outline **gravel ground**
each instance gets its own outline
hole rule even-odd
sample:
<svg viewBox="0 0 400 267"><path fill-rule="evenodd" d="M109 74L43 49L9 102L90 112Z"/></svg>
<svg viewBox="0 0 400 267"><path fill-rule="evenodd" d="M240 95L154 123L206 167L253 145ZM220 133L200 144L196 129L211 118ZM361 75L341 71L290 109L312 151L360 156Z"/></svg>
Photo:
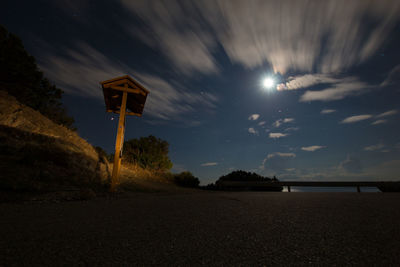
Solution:
<svg viewBox="0 0 400 267"><path fill-rule="evenodd" d="M150 265L185 266L201 265L212 266L269 266L273 265L296 266L304 265L333 266L353 265L362 266L400 266L400 194L383 193L293 193L239 192L231 193L209 192L175 194L161 193L145 193L125 194L113 199L99 198L88 201L73 201L57 203L43 203L33 202L0 204L0 266L146 266Z"/></svg>

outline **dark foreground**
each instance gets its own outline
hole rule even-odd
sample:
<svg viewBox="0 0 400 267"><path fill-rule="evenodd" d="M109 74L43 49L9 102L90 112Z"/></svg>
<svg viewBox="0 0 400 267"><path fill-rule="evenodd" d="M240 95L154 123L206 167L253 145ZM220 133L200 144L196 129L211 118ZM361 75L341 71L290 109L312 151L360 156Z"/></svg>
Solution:
<svg viewBox="0 0 400 267"><path fill-rule="evenodd" d="M115 199L100 198L88 201L74 201L58 203L14 203L0 204L0 266L61 266L85 265L89 266L166 265L182 266L193 265L239 265L244 266L269 265L319 265L400 266L400 193L245 193L200 192L175 194L143 194L123 195Z"/></svg>

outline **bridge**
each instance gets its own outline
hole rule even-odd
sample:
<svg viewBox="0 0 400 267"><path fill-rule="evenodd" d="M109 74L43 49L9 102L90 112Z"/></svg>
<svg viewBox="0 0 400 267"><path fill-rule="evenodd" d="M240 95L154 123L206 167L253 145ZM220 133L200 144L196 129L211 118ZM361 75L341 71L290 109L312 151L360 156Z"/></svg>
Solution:
<svg viewBox="0 0 400 267"><path fill-rule="evenodd" d="M388 181L333 181L319 182L321 181L273 181L275 182L263 181L245 182L239 181L219 181L217 186L221 186L225 188L235 189L244 188L261 188L285 186L288 188L288 192L291 192L291 187L295 186L300 187L357 187L357 192L361 192L360 187L376 187L380 189L382 188L399 187L400 182Z"/></svg>

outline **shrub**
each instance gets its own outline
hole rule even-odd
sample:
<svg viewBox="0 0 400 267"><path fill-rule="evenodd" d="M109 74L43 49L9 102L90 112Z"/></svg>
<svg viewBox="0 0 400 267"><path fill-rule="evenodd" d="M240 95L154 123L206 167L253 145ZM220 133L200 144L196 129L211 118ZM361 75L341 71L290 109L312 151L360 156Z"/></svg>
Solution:
<svg viewBox="0 0 400 267"><path fill-rule="evenodd" d="M172 167L172 163L168 157L169 147L168 142L151 135L147 137L142 137L139 139L130 139L124 143L123 156L123 161L130 163L139 165L141 168L146 169L163 172L170 170Z"/></svg>
<svg viewBox="0 0 400 267"><path fill-rule="evenodd" d="M174 181L177 185L185 187L198 187L200 182L198 178L194 176L193 175L193 174L187 171L185 171L174 175Z"/></svg>

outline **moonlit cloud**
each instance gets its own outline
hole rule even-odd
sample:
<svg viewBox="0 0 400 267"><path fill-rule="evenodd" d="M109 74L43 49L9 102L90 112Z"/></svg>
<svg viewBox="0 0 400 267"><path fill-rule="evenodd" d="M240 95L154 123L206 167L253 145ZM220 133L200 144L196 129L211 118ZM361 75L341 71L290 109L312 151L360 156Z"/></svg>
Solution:
<svg viewBox="0 0 400 267"><path fill-rule="evenodd" d="M388 76L381 84L382 87L399 84L400 82L400 64L399 64L391 70Z"/></svg>
<svg viewBox="0 0 400 267"><path fill-rule="evenodd" d="M323 109L323 111L322 109L320 113L323 114L328 114L336 112L336 110L332 109Z"/></svg>
<svg viewBox="0 0 400 267"><path fill-rule="evenodd" d="M396 110L391 110L386 112L385 112L378 115L375 117L380 118L385 117L397 114L399 112Z"/></svg>
<svg viewBox="0 0 400 267"><path fill-rule="evenodd" d="M283 157L294 157L292 158L296 157L296 154L294 153L290 153L274 152L276 153L268 154L267 157L269 159L276 156Z"/></svg>
<svg viewBox="0 0 400 267"><path fill-rule="evenodd" d="M251 127L251 128L248 129L248 132L252 134L258 135L258 131Z"/></svg>
<svg viewBox="0 0 400 267"><path fill-rule="evenodd" d="M203 163L200 165L204 167L215 166L219 164L216 162L209 162L205 163Z"/></svg>
<svg viewBox="0 0 400 267"><path fill-rule="evenodd" d="M253 114L249 116L248 119L249 120L256 120L261 116L258 114Z"/></svg>
<svg viewBox="0 0 400 267"><path fill-rule="evenodd" d="M313 145L314 146L302 147L301 146L301 150L312 152L313 152L320 149L324 148L327 146L323 146Z"/></svg>
<svg viewBox="0 0 400 267"><path fill-rule="evenodd" d="M352 173L360 173L363 171L363 167L359 159L348 155L346 159L339 164L339 169L341 169L347 172Z"/></svg>
<svg viewBox="0 0 400 267"><path fill-rule="evenodd" d="M40 67L53 82L68 93L74 94L79 96L96 98L100 101L104 101L102 91L98 82L127 74L129 74L143 84L150 92L146 102L145 113L155 118L165 120L180 120L183 113L194 112L197 108L206 107L211 110L215 108L215 104L218 100L215 95L208 93L202 93L192 92L188 90L182 85L176 82L173 85L168 81L158 76L135 71L126 65L117 61L107 57L96 49L84 43L77 43L75 49L65 49L66 56L64 57L53 54L42 57L40 61Z"/></svg>
<svg viewBox="0 0 400 267"><path fill-rule="evenodd" d="M365 151L374 151L379 150L385 147L385 145L381 143L378 144L365 147L364 148Z"/></svg>
<svg viewBox="0 0 400 267"><path fill-rule="evenodd" d="M285 119L280 119L275 121L272 125L277 128L281 126L282 124L287 123L294 122L295 119L293 118L283 118Z"/></svg>
<svg viewBox="0 0 400 267"><path fill-rule="evenodd" d="M251 0L245 1L224 0L216 1L172 1L164 2L147 0L137 1L121 0L122 4L135 16L141 19L146 26L130 32L148 44L159 48L179 70L185 73L196 71L211 73L219 70L212 54L219 43L232 62L251 68L261 66L266 62L271 63L275 72L285 73L289 70L300 72L338 73L367 60L378 50L394 28L400 11L399 1L375 1L355 0L351 1L339 0L313 1L300 0L264 1ZM367 17L374 18L374 23L367 24L363 23Z"/></svg>
<svg viewBox="0 0 400 267"><path fill-rule="evenodd" d="M262 121L258 123L259 126L263 126L266 122L264 121Z"/></svg>
<svg viewBox="0 0 400 267"><path fill-rule="evenodd" d="M326 89L320 90L307 90L300 98L300 102L317 101L328 101L339 100L347 97L361 94L366 92L371 86L365 83L360 81L356 78L352 77L341 79L337 79L334 83L330 83L330 87Z"/></svg>
<svg viewBox="0 0 400 267"><path fill-rule="evenodd" d="M300 129L299 127L289 127L284 130L285 132L296 131Z"/></svg>
<svg viewBox="0 0 400 267"><path fill-rule="evenodd" d="M260 167L261 170L271 170L279 173L288 169L288 165L290 160L296 157L296 153L290 153L274 152L276 153L272 153L268 154L266 158L264 158Z"/></svg>
<svg viewBox="0 0 400 267"><path fill-rule="evenodd" d="M387 123L387 120L383 119L378 119L380 120L377 120L371 123L371 125L378 125L382 124Z"/></svg>
<svg viewBox="0 0 400 267"><path fill-rule="evenodd" d="M269 138L277 139L280 138L288 136L288 134L282 133L269 133Z"/></svg>
<svg viewBox="0 0 400 267"><path fill-rule="evenodd" d="M369 119L373 117L372 115L355 115L357 116L352 116L344 119L344 120L341 121L341 123L353 123Z"/></svg>

